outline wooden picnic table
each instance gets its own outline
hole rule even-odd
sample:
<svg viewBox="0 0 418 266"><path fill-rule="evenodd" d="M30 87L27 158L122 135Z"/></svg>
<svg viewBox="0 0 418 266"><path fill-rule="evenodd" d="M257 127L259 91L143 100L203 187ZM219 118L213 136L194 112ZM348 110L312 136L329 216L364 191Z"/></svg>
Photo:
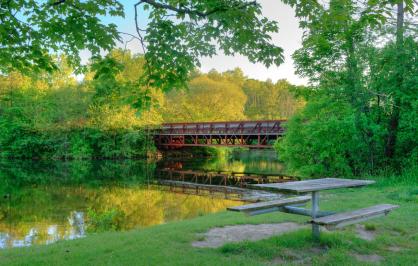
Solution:
<svg viewBox="0 0 418 266"><path fill-rule="evenodd" d="M292 212L295 213L299 212L301 214L310 214L313 220L318 217L327 216L331 214L329 212L325 212L321 213L319 206L319 192L323 190L327 190L341 188L349 188L360 187L371 184L375 183L375 181L369 180L343 179L337 178L323 178L319 179L316 179L283 183L259 184L253 186L255 187L270 190L282 192L301 194L302 193L311 193L312 206L310 212L304 209L293 207ZM312 223L312 233L314 238L318 240L320 233L319 225L315 223Z"/></svg>

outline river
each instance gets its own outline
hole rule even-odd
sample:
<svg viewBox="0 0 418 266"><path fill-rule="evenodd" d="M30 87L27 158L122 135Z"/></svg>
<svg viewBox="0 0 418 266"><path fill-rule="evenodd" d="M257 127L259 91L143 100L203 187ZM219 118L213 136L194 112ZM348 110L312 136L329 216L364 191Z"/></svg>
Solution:
<svg viewBox="0 0 418 266"><path fill-rule="evenodd" d="M167 159L150 162L138 160L104 161L0 161L0 248L31 246L35 244L49 244L61 240L69 240L83 237L91 233L110 231L130 230L173 221L187 219L206 214L225 210L229 206L234 206L246 201L255 201L265 197L277 196L264 192L255 193L247 188L251 183L288 181L287 177L281 176L283 169L272 150L239 150L217 158Z"/></svg>

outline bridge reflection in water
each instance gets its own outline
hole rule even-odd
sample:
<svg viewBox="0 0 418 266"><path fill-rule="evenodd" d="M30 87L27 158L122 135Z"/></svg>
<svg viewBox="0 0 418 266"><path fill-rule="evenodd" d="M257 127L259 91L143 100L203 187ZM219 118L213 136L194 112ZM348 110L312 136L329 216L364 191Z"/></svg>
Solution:
<svg viewBox="0 0 418 266"><path fill-rule="evenodd" d="M281 194L274 193L258 190L250 189L250 185L254 184L275 183L294 181L298 179L296 177L281 175L270 175L251 173L227 172L218 171L218 172L207 171L181 170L167 168L156 171L156 183L160 185L164 188L172 192L185 194L219 196L232 200L247 201L252 202L275 199L282 197Z"/></svg>
<svg viewBox="0 0 418 266"><path fill-rule="evenodd" d="M270 148L277 139L283 135L285 129L281 126L286 120L267 120L265 121L243 121L221 122L182 123L167 123L162 125L162 127L154 132L154 137L157 147L162 148L179 148L191 146L228 146L258 148Z"/></svg>
<svg viewBox="0 0 418 266"><path fill-rule="evenodd" d="M224 210L228 207L240 205L244 201L255 201L278 196L263 192L248 192L248 184L255 183L280 182L291 178L272 174L283 169L269 159L263 160L257 153L269 153L265 150L249 151L250 157L235 154L236 159L206 161L201 159L195 160L174 160L160 161L154 164L147 164L143 161L79 161L75 162L13 161L0 163L1 178L0 185L7 185L0 195L0 248L17 247L53 243L60 240L68 240L82 237L91 233L112 230L127 230L191 218ZM184 169L217 169L210 171L188 171ZM265 175L253 174L248 172L270 173Z"/></svg>

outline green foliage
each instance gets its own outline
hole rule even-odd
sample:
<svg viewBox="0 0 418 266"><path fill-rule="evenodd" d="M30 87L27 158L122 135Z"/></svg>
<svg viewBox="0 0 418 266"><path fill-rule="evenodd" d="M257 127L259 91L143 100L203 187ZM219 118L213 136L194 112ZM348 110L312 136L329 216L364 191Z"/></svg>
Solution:
<svg viewBox="0 0 418 266"><path fill-rule="evenodd" d="M145 156L148 152L154 149L144 132L140 129L109 131L91 128L75 129L68 131L49 132L30 131L20 128L16 128L6 131L4 127L0 127L2 134L0 141L1 148L0 157L15 158L62 159L120 158L137 158Z"/></svg>
<svg viewBox="0 0 418 266"><path fill-rule="evenodd" d="M295 98L294 94L292 91L294 87L290 83L285 80L279 80L274 85L271 81L263 82L255 80L246 80L243 85L243 89L248 98L245 105L245 115L250 119L256 120L269 119L286 119L290 117L299 109L304 105L304 101L300 99Z"/></svg>
<svg viewBox="0 0 418 266"><path fill-rule="evenodd" d="M87 216L88 218L86 223L87 225L87 230L90 232L102 232L117 231L121 229L120 223L123 218L124 214L122 211L118 211L117 209L113 209L106 211L101 212L97 212L90 207L87 211Z"/></svg>
<svg viewBox="0 0 418 266"><path fill-rule="evenodd" d="M184 91L173 91L166 94L166 103L162 106L162 110L164 121L168 122L201 121L228 121L254 119L285 119L289 117L304 104L303 100L296 99L292 91L294 87L284 80L280 80L275 84L269 81L265 82L249 79L245 77L241 70L239 68L221 73L212 70L207 74L195 73L189 84L189 89Z"/></svg>
<svg viewBox="0 0 418 266"><path fill-rule="evenodd" d="M33 187L37 185L43 185L61 187L77 187L81 184L86 187L91 187L95 188L102 185L111 184L117 184L122 186L144 184L148 179L153 177L155 164L141 160L75 160L71 161L53 160L40 160L36 161L30 160L0 160L0 192L8 193L19 194L23 187Z"/></svg>
<svg viewBox="0 0 418 266"><path fill-rule="evenodd" d="M67 63L65 57L58 58L60 70L51 74L43 73L36 78L25 76L14 72L0 77L0 152L0 157L21 158L86 159L91 158L136 158L144 156L155 149L146 129L157 126L163 122L246 120L244 119L268 119L287 118L297 107L292 103L301 103L290 94L291 86L287 82L281 81L274 85L269 82L258 82L247 79L239 69L222 73L212 71L208 74L194 73L195 77L189 82L189 90L171 91L165 95L155 88L145 88L138 83L138 78L144 71L145 64L144 57L120 50L114 50L108 56L95 58L83 82L77 83L71 75L72 70ZM255 109L252 102L259 101L261 91L266 98L262 104ZM275 97L267 97L270 88L274 91L269 93Z"/></svg>
<svg viewBox="0 0 418 266"><path fill-rule="evenodd" d="M142 86L138 79L144 72L144 57L140 55L133 55L128 51L114 50L104 58L97 57L92 65L91 73L93 76L91 84L95 89L94 102L92 109L96 109L96 114L110 116L114 113L124 113L123 120L132 120L119 123L119 127L127 127L128 125L139 124L143 125L142 121L149 124L157 124L161 122L161 115L156 113L156 109L163 96L161 91L147 86ZM128 111L127 106L133 107L138 115L142 116L141 121L137 120L135 124L134 117L125 115ZM103 122L103 117L99 117L99 123ZM109 125L110 129L116 125ZM121 120L120 116L117 120Z"/></svg>
<svg viewBox="0 0 418 266"><path fill-rule="evenodd" d="M77 132L73 134L72 135L70 141L70 153L72 158L75 159L81 159L90 158L94 157L94 151L92 145L88 142L86 140L87 135L83 134L85 132Z"/></svg>
<svg viewBox="0 0 418 266"><path fill-rule="evenodd" d="M261 5L253 1L239 0L217 0L205 1L191 0L187 1L179 0L162 0L160 1L140 1L144 9L149 10L149 20L144 37L146 48L145 57L147 66L145 70L144 81L149 85L167 90L187 87L188 78L195 67L200 65L200 58L215 55L218 49L222 51L227 55L238 53L248 57L251 62L260 62L268 66L273 64L278 65L283 62L282 49L272 43L270 34L278 31L277 23L269 20L262 15ZM135 6L137 13L140 6ZM140 35L140 29L136 29Z"/></svg>
<svg viewBox="0 0 418 266"><path fill-rule="evenodd" d="M219 50L228 55L238 53L248 57L251 62L260 62L267 66L281 64L283 60L283 50L271 42L271 34L278 31L278 24L263 16L261 5L254 1L240 0L216 0L206 1L188 0L144 0L134 3L136 36L128 34L140 41L144 54L144 71L136 77L135 82L147 88L153 87L165 91L186 87L191 74L200 63L200 58L215 55ZM32 1L6 1L0 5L0 41L0 72L5 73L16 71L28 74L41 71L51 72L59 68L50 53L65 54L71 66L80 66L81 60L79 51L84 50L91 52L94 58L100 56L101 51L109 52L121 38L115 24L104 22L103 17L125 17L122 1L114 0L84 1L78 0ZM109 59L101 63L108 66L97 71L97 77L114 70ZM142 100L150 101L148 94L139 94L136 98L136 107L142 107ZM146 29L139 28L139 16L144 13L148 15Z"/></svg>
<svg viewBox="0 0 418 266"><path fill-rule="evenodd" d="M293 54L298 74L309 78L311 87L297 93L306 99L308 103L303 111L296 115L288 124L285 139L276 144L281 157L291 170L305 175L316 176L332 175L339 176L359 175L378 172L384 169L391 171L401 171L417 164L416 104L418 100L418 44L415 31L409 27L408 20L404 25L398 21L396 28L391 27L383 28L383 24L395 16L402 17L402 11L413 13L417 6L410 1L397 13L388 10L395 5L400 5L401 1L372 1L364 2L340 0L333 0L327 5L314 1L286 1L296 9L297 16L301 18L300 26L304 31L303 46Z"/></svg>
<svg viewBox="0 0 418 266"><path fill-rule="evenodd" d="M416 129L418 122L418 83L418 41L411 37L406 37L403 43L402 54L399 60L399 51L394 42L392 42L382 49L380 49L373 53L374 59L371 64L374 70L370 84L371 89L378 92L380 96L374 97L375 104L373 109L374 119L377 123L387 125L389 132L392 115L397 111L399 112L395 151L394 155L389 163L402 168L407 168L418 164L417 156L418 152L418 135ZM399 83L399 76L403 77L400 85ZM400 59L403 64L397 64Z"/></svg>
<svg viewBox="0 0 418 266"><path fill-rule="evenodd" d="M131 107L131 102L124 100L130 95L138 95L139 88L124 76L125 72L124 65L119 61L115 50L114 57L109 57L99 60L92 65L94 79L80 84L75 83L65 67L65 58L61 60L62 69L58 73L42 75L38 78L30 78L17 74L0 77L0 107L2 114L0 118L0 156L11 158L43 158L66 159L108 158L135 158L142 157L154 149L150 139L142 128L144 124L156 123L162 115L156 115L152 108L138 116L137 111ZM127 62L138 60L129 54L124 57ZM141 68L127 69L137 74Z"/></svg>
<svg viewBox="0 0 418 266"><path fill-rule="evenodd" d="M281 141L278 141L275 146L278 151L280 159L286 162L289 171L296 173L303 176L339 176L346 177L361 173L367 168L367 161L363 157L369 155L363 153L367 149L358 132L355 127L353 109L349 104L339 103L333 103L326 98L313 102L309 102L305 109L298 114L291 118L287 125L286 137Z"/></svg>
<svg viewBox="0 0 418 266"><path fill-rule="evenodd" d="M244 107L246 100L246 96L240 87L225 79L213 79L206 75L202 75L191 80L188 91L178 91L167 94L167 101L164 120L173 122L211 121L245 120Z"/></svg>
<svg viewBox="0 0 418 266"><path fill-rule="evenodd" d="M80 61L79 51L85 49L97 55L102 49L109 51L114 47L118 34L115 24L106 24L101 21L100 16L124 16L123 7L119 2L114 0L62 1L31 1L2 1L0 5L0 38L1 42L0 49L0 72L7 73L15 70L30 74L34 71L43 70L49 71L56 70L57 66L50 54L51 51L64 53L73 65L79 65Z"/></svg>

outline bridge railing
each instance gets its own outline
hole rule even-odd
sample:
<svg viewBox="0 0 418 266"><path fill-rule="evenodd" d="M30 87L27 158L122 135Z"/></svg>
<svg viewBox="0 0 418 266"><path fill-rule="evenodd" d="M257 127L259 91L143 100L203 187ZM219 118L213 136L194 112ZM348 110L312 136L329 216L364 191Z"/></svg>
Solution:
<svg viewBox="0 0 418 266"><path fill-rule="evenodd" d="M284 132L282 125L286 120L267 120L265 121L244 121L222 122L213 122L191 123L169 123L163 124L161 128L157 132L158 134L163 135L185 135L208 134L280 134Z"/></svg>

